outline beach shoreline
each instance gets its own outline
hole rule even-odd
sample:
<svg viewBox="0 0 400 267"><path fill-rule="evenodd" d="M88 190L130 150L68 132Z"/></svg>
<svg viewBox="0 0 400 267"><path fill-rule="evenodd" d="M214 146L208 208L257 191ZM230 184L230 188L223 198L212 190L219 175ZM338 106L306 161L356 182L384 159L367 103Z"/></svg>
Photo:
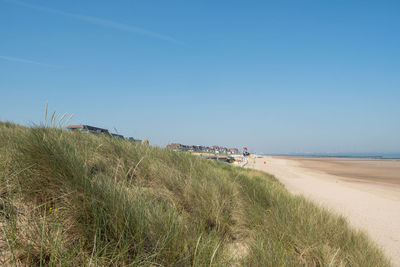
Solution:
<svg viewBox="0 0 400 267"><path fill-rule="evenodd" d="M400 160L392 159L315 157L288 156L257 156L250 160L246 167L264 171L273 175L284 184L288 191L294 194L303 195L307 198L337 214L342 215L347 219L352 227L366 232L383 250L392 261L394 266L400 266Z"/></svg>

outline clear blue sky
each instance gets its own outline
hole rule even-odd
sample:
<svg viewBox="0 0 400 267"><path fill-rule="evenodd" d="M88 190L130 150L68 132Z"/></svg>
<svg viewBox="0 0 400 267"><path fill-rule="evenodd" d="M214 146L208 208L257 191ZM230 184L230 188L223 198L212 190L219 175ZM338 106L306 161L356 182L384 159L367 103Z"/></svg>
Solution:
<svg viewBox="0 0 400 267"><path fill-rule="evenodd" d="M8 120L27 125L44 120L44 105L48 100L50 110L76 114L71 122L88 124L117 130L124 135L149 140L153 144L164 145L170 142L205 145L247 146L253 151L269 153L342 152L400 152L400 1L151 1L12 1L0 0L0 120Z"/></svg>

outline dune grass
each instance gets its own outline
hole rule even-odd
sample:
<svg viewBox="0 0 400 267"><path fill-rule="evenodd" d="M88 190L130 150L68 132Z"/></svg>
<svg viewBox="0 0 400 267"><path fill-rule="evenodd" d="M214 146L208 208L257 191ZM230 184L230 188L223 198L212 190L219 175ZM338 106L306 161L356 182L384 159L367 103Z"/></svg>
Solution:
<svg viewBox="0 0 400 267"><path fill-rule="evenodd" d="M362 233L351 230L344 219L333 215L300 197L290 195L274 177L261 172L245 169L183 153L103 136L67 132L63 130L49 127L36 127L26 128L10 123L0 123L0 265L61 266L271 266L389 266L390 264L379 249Z"/></svg>

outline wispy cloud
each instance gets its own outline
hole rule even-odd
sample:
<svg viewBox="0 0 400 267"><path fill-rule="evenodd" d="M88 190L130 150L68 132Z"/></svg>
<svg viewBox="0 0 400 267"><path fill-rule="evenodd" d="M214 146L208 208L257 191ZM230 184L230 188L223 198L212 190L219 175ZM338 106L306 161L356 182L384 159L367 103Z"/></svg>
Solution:
<svg viewBox="0 0 400 267"><path fill-rule="evenodd" d="M138 27L121 23L106 19L89 16L71 13L58 10L46 7L41 6L33 5L23 2L16 0L5 0L5 2L11 3L16 5L41 11L51 13L68 17L78 20L84 21L92 24L124 31L139 34L145 36L162 40L178 44L183 44L171 36L170 36L151 31Z"/></svg>
<svg viewBox="0 0 400 267"><path fill-rule="evenodd" d="M44 63L27 59L14 57L4 56L0 55L0 59L14 62L25 63L39 65L49 67L60 67L60 66L49 64Z"/></svg>

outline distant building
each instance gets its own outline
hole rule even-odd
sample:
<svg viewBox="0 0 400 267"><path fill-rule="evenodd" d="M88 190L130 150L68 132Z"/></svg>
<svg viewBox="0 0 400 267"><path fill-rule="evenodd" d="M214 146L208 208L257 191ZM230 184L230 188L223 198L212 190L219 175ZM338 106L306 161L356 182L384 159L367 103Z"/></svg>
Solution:
<svg viewBox="0 0 400 267"><path fill-rule="evenodd" d="M183 145L182 145L178 143L171 143L173 144L168 144L166 147L170 149L177 150L181 150L183 149Z"/></svg>
<svg viewBox="0 0 400 267"><path fill-rule="evenodd" d="M236 148L228 148L220 146L210 146L212 147L197 145L184 145L177 143L171 143L173 144L168 144L166 147L170 149L182 151L197 152L208 152L220 154L238 154L239 150Z"/></svg>
<svg viewBox="0 0 400 267"><path fill-rule="evenodd" d="M101 134L101 133L109 135L110 134L108 130L106 129L96 127L87 125L70 125L66 127L66 128L71 131L79 131L84 133L88 133Z"/></svg>
<svg viewBox="0 0 400 267"><path fill-rule="evenodd" d="M124 139L124 136L119 134L111 133L111 135L115 138L117 138Z"/></svg>
<svg viewBox="0 0 400 267"><path fill-rule="evenodd" d="M84 133L103 134L105 134L113 137L115 138L124 139L126 138L122 135L114 133L110 133L108 129L105 129L97 127L86 125L70 125L65 128L69 130L70 131L78 131ZM130 137L125 139L133 142L137 142L141 143L142 141L143 140L135 139L132 137Z"/></svg>
<svg viewBox="0 0 400 267"><path fill-rule="evenodd" d="M229 148L228 150L230 154L238 154L239 152L240 151L236 148Z"/></svg>
<svg viewBox="0 0 400 267"><path fill-rule="evenodd" d="M130 137L126 139L133 142L143 143L142 142L142 140L136 139L132 138L134 137Z"/></svg>

